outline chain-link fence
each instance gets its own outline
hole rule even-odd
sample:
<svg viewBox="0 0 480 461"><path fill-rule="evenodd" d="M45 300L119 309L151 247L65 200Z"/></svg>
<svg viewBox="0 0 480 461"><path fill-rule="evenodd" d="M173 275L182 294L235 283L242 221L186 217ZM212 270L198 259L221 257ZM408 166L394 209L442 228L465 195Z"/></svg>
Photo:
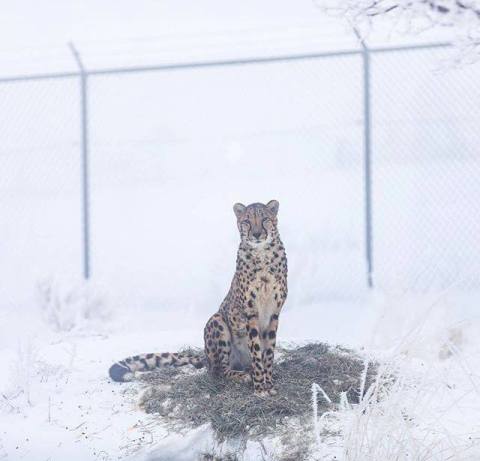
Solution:
<svg viewBox="0 0 480 461"><path fill-rule="evenodd" d="M290 258L290 305L313 304L327 299L358 300L372 287L417 290L455 286L470 289L480 286L480 212L480 124L479 66L437 72L447 48L443 44L380 50L356 50L330 53L120 69L86 70L81 67L79 73L0 79L0 203L1 299L18 302L20 292L27 297L38 280L50 274L84 275L106 286L114 302L150 306L180 306L211 311L219 304L233 273L238 236L231 205L236 202L280 200L280 228Z"/></svg>

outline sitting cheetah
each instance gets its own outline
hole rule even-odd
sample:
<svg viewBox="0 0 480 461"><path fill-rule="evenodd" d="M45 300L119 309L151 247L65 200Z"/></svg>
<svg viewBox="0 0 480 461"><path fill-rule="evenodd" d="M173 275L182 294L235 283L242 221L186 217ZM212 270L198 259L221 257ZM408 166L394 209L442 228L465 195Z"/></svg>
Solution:
<svg viewBox="0 0 480 461"><path fill-rule="evenodd" d="M273 200L266 204L256 203L246 206L238 203L233 206L241 239L237 255L236 270L230 289L219 310L208 321L204 330L204 337L206 360L192 354L176 353L153 353L130 357L112 365L109 371L110 377L115 381L130 381L136 371L147 371L166 366L179 366L190 364L200 368L206 365L211 373L216 374L221 373L231 379L241 382L253 382L254 393L259 396L276 395L272 380L272 371L276 337L279 315L287 296L287 261L284 247L277 228L277 218L279 203Z"/></svg>

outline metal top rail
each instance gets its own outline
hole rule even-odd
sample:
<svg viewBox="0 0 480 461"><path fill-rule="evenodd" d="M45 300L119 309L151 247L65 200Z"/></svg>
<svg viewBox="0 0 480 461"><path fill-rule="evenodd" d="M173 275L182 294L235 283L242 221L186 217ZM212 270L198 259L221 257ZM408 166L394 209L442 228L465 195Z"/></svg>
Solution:
<svg viewBox="0 0 480 461"><path fill-rule="evenodd" d="M218 67L242 65L261 64L288 62L313 59L339 57L357 55L362 55L364 52L363 47L358 49L320 52L318 53L294 54L258 57L252 57L233 59L227 59L196 61L180 63L169 63L153 65L109 68L89 70L85 68L79 71L73 72L43 73L37 74L0 77L0 83L44 80L51 79L58 79L78 77L80 73L88 75L102 75L160 71L166 71ZM395 46L389 47L376 47L368 48L368 52L375 53L401 52L437 48L442 48L452 46L447 42L425 43L424 44Z"/></svg>

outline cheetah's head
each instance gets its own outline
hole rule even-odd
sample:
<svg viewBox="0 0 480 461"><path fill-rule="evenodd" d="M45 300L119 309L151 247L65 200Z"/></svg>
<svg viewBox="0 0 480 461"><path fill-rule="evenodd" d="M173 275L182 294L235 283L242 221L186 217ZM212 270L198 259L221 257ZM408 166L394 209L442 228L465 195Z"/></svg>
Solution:
<svg viewBox="0 0 480 461"><path fill-rule="evenodd" d="M279 202L275 200L271 200L266 205L259 203L254 203L247 206L240 203L236 203L233 208L237 219L237 223L242 241L252 246L259 246L271 241L273 237L277 232L277 217L279 206Z"/></svg>

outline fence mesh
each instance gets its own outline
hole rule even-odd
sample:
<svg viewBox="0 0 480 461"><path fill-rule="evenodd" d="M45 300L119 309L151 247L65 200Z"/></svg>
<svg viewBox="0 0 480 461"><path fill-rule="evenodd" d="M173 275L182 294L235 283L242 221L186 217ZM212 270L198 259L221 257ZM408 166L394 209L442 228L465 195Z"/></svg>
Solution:
<svg viewBox="0 0 480 461"><path fill-rule="evenodd" d="M80 131L79 108L79 88L77 79L54 80L4 83L0 84L0 253L0 298L2 302L15 303L31 299L37 282L50 274L66 272L78 274L80 269L81 239L80 158L78 153Z"/></svg>
<svg viewBox="0 0 480 461"><path fill-rule="evenodd" d="M248 203L276 198L281 202L280 227L289 254L291 272L297 281L291 288L292 305L311 302L316 298L357 296L364 286L362 187L361 160L361 79L351 80L352 72L361 75L361 61L358 57L234 66L215 68L97 77L92 80L91 93L93 262L94 273L109 285L126 287L137 302L177 306L180 298L186 305L211 311L225 294L234 270L238 233L232 207L236 201Z"/></svg>
<svg viewBox="0 0 480 461"><path fill-rule="evenodd" d="M364 132L362 56L358 54L291 61L88 76L88 118L90 173L91 261L92 278L107 287L115 304L212 311L220 303L233 273L238 237L232 207L234 202L280 200L280 231L287 247L290 269L289 305L295 307L330 300L361 300L367 291L365 251ZM382 289L422 290L455 285L468 289L479 287L480 249L476 241L480 228L479 143L480 97L478 66L437 72L444 49L371 53L373 262L374 285ZM3 222L0 231L2 299L13 302L29 300L39 279L52 274L82 275L80 78L0 83L0 214Z"/></svg>
<svg viewBox="0 0 480 461"><path fill-rule="evenodd" d="M480 133L478 129L480 118L480 88L477 84L480 73L478 66L441 70L441 65L448 55L446 50L436 49L392 53L380 53L373 57L373 186L375 265L376 283L386 289L416 290L478 287L480 282L480 248L478 241L480 226Z"/></svg>

